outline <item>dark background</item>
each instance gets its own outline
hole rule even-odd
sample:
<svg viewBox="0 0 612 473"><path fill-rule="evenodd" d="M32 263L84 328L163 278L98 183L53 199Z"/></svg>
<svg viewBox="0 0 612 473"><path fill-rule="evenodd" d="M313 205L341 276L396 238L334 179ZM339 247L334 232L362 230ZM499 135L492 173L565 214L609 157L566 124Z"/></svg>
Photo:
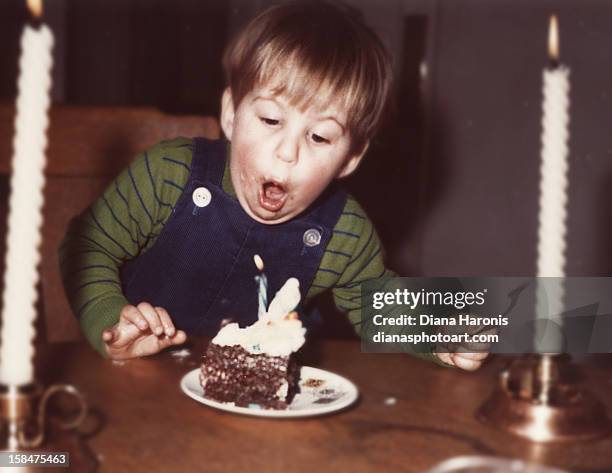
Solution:
<svg viewBox="0 0 612 473"><path fill-rule="evenodd" d="M535 273L542 87L542 71L547 62L546 43L549 14L558 14L561 31L561 61L571 68L570 181L567 275L604 276L612 272L612 232L607 191L612 182L612 154L610 94L612 90L612 2L604 0L352 0L347 3L359 8L393 53L396 82L391 113L386 127L374 141L365 163L347 184L375 222L387 250L388 264L403 275L526 276ZM270 1L221 1L175 0L46 0L46 18L56 37L53 99L58 104L89 105L155 106L167 112L217 115L224 81L220 64L221 53L230 35ZM0 101L14 101L20 33L25 17L25 1L3 0L0 4Z"/></svg>

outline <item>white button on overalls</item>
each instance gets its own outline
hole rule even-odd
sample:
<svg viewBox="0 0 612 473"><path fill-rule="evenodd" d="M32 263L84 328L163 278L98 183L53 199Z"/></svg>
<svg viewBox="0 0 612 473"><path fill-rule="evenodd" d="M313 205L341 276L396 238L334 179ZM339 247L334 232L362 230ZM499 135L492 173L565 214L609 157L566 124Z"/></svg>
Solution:
<svg viewBox="0 0 612 473"><path fill-rule="evenodd" d="M303 236L303 241L306 246L313 247L319 245L321 241L321 233L318 229L312 228L306 231Z"/></svg>
<svg viewBox="0 0 612 473"><path fill-rule="evenodd" d="M192 195L192 199L195 205L200 208L208 206L210 203L212 198L211 193L206 187L198 187L193 191Z"/></svg>

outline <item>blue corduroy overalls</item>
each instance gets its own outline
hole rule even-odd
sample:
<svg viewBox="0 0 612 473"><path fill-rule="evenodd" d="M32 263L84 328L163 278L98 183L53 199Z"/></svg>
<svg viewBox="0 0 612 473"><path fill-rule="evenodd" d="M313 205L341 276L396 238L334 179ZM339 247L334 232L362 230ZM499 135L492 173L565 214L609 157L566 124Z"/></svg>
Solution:
<svg viewBox="0 0 612 473"><path fill-rule="evenodd" d="M124 293L132 305L144 301L163 307L168 311L176 327L190 334L211 335L216 334L223 319L232 319L244 327L256 321L258 305L257 288L254 277L259 273L253 261L254 254L259 254L263 259L269 284L268 302L289 277L297 277L303 299L307 293L319 267L322 256L345 204L346 195L343 191L330 188L303 214L285 223L274 225L261 224L248 216L235 198L224 192L222 184L226 158L227 142L195 138L190 175L185 188L164 228L151 248L122 267L121 276Z"/></svg>

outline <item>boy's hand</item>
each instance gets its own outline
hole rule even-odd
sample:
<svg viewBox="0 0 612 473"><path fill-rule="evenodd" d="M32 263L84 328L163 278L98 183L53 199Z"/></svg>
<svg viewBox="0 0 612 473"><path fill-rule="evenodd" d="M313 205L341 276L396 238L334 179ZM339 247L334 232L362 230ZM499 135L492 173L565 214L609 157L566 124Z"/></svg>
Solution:
<svg viewBox="0 0 612 473"><path fill-rule="evenodd" d="M491 343L483 342L461 342L457 343L439 343L434 353L436 357L446 364L470 371L480 368L491 349ZM444 334L455 335L465 333L472 335L491 335L497 333L497 327L474 323L467 326L457 325L443 326L440 332ZM468 314L468 318L477 317L474 315Z"/></svg>
<svg viewBox="0 0 612 473"><path fill-rule="evenodd" d="M435 355L444 363L466 370L473 371L479 368L489 353L485 352L475 353L441 353L435 352Z"/></svg>
<svg viewBox="0 0 612 473"><path fill-rule="evenodd" d="M176 329L167 311L161 307L154 307L145 301L135 306L127 305L121 310L119 322L111 328L104 330L102 337L108 357L115 360L123 360L136 357L140 357L154 354L172 345L178 345L184 343L187 339L185 332Z"/></svg>

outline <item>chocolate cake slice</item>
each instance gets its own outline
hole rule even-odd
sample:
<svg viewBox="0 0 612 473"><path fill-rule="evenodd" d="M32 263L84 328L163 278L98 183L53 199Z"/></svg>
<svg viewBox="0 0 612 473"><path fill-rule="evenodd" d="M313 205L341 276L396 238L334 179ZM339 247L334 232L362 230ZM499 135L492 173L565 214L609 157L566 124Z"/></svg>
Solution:
<svg viewBox="0 0 612 473"><path fill-rule="evenodd" d="M296 313L291 310L296 307L300 297L298 280L291 277L277 294L267 311L251 326L240 328L236 322L223 326L206 349L200 375L200 380L204 396L215 401L231 403L243 407L257 407L265 409L286 409L297 392L299 384L299 369L293 355L305 342L305 330Z"/></svg>
<svg viewBox="0 0 612 473"><path fill-rule="evenodd" d="M236 406L249 407L256 405L265 409L286 409L298 390L299 370L292 353L288 356L269 356L263 353L257 354L250 353L241 346L221 346L211 343L206 351L201 371L201 383L206 397L221 402L233 402Z"/></svg>

